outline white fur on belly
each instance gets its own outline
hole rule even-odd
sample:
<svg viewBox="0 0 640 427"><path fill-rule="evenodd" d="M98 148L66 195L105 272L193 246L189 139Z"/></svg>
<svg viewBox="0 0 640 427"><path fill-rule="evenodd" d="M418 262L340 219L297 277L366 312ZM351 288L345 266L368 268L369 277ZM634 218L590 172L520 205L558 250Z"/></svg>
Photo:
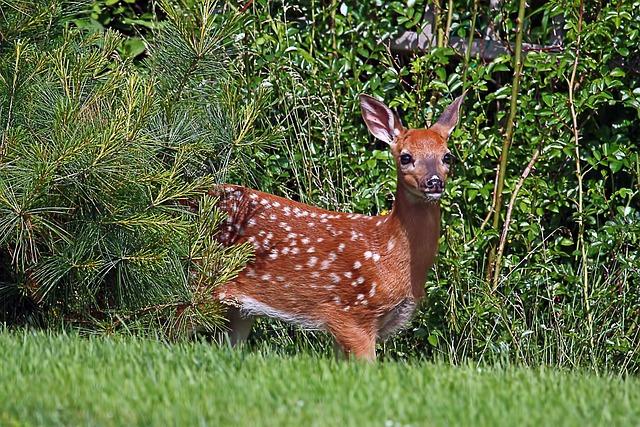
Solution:
<svg viewBox="0 0 640 427"><path fill-rule="evenodd" d="M274 308L255 299L247 296L243 296L238 299L241 305L241 311L243 315L267 316L268 317L274 318L298 325L306 329L319 330L323 329L324 324L321 322L316 320L290 313L285 312Z"/></svg>

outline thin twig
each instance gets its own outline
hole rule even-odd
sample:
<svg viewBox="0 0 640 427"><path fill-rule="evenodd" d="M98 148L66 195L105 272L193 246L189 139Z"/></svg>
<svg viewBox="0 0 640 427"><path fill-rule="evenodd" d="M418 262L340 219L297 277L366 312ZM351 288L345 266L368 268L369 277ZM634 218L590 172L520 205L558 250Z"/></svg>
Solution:
<svg viewBox="0 0 640 427"><path fill-rule="evenodd" d="M576 80L577 70L581 45L581 34L583 21L584 7L584 1L580 0L575 56L571 76L569 83L569 104L571 113L575 155L576 173L578 184L578 202L577 206L578 212L577 222L578 226L578 245L580 248L582 267L582 291L590 342L590 352L593 360L594 339L593 334L593 322L589 298L588 267L586 249L584 239L584 212L583 197L584 193L583 182L583 175L580 158L580 148L579 144L580 138L577 117L577 113L575 108L574 93L576 86Z"/></svg>
<svg viewBox="0 0 640 427"><path fill-rule="evenodd" d="M445 28L444 33L444 46L449 46L449 37L451 29L452 24L453 6L453 0L449 0L448 3L447 19Z"/></svg>
<svg viewBox="0 0 640 427"><path fill-rule="evenodd" d="M469 245L473 244L478 238L481 234L491 218L495 208L496 197L497 179L499 171L500 170L496 170L494 181L494 187L492 195L492 201L489 210L486 215L477 232L473 238L468 242Z"/></svg>
<svg viewBox="0 0 640 427"><path fill-rule="evenodd" d="M252 5L253 1L254 0L249 0L239 11L239 13L243 13Z"/></svg>
<svg viewBox="0 0 640 427"><path fill-rule="evenodd" d="M500 226L500 218L502 211L502 195L504 187L509 149L512 143L515 126L515 122L520 79L523 65L522 56L522 44L526 4L526 0L520 0L516 32L515 49L515 53L513 65L514 71L512 82L512 86L510 104L510 110L506 125L506 129L501 150L499 170L497 186L495 194L495 199L493 219L493 226L494 230L498 230ZM492 244L489 252L487 273L486 277L488 281L492 278L492 274L495 267L495 244Z"/></svg>
<svg viewBox="0 0 640 427"><path fill-rule="evenodd" d="M497 289L501 266L502 259L506 242L506 240L512 216L513 208L519 192L525 180L530 173L539 157L541 151L539 146L535 151L527 166L523 171L514 189L509 202L505 220L503 227L497 252L494 270L492 289L492 293Z"/></svg>
<svg viewBox="0 0 640 427"><path fill-rule="evenodd" d="M467 44L467 48L465 52L464 61L464 69L462 81L463 83L463 89L466 90L467 77L473 42L475 35L475 31L476 23L478 12L479 0L474 0L471 25L469 37Z"/></svg>

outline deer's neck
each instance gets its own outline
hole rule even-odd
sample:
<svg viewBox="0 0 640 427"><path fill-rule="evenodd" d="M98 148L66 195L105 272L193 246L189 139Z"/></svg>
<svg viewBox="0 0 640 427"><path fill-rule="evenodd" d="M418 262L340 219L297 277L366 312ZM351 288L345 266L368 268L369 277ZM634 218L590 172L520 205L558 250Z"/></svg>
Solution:
<svg viewBox="0 0 640 427"><path fill-rule="evenodd" d="M424 286L428 271L433 264L437 251L440 228L440 208L439 203L430 203L417 199L408 193L399 184L392 212L388 220L391 234L398 236L399 241L403 243L396 248L396 260L401 261L407 267L410 278L411 291L415 299L424 297Z"/></svg>

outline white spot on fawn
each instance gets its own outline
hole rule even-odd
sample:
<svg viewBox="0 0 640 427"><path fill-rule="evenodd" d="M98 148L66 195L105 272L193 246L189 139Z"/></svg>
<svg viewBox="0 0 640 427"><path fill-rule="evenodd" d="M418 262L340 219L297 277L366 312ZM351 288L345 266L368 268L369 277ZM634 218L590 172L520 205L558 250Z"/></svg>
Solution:
<svg viewBox="0 0 640 427"><path fill-rule="evenodd" d="M276 250L274 250L270 253L269 258L273 260L274 260L278 258L278 251Z"/></svg>
<svg viewBox="0 0 640 427"><path fill-rule="evenodd" d="M309 247L311 248L308 248L306 252L309 253L313 253L315 252L315 248L313 247Z"/></svg>
<svg viewBox="0 0 640 427"><path fill-rule="evenodd" d="M364 283L365 280L364 277L361 276L357 278L356 281L357 284L361 284Z"/></svg>
<svg viewBox="0 0 640 427"><path fill-rule="evenodd" d="M311 277L316 279L320 277L320 273L316 271L315 271L311 273Z"/></svg>
<svg viewBox="0 0 640 427"><path fill-rule="evenodd" d="M372 258L374 262L378 262L380 259L380 255L378 253L374 253L372 256Z"/></svg>
<svg viewBox="0 0 640 427"><path fill-rule="evenodd" d="M255 218L252 218L248 220L248 226L251 227L256 225L256 221Z"/></svg>
<svg viewBox="0 0 640 427"><path fill-rule="evenodd" d="M323 242L324 240L324 239L320 237L319 239L318 237L316 241L319 243Z"/></svg>
<svg viewBox="0 0 640 427"><path fill-rule="evenodd" d="M367 260L373 257L371 256L373 255L371 251L366 251L365 250L364 255L365 260Z"/></svg>
<svg viewBox="0 0 640 427"><path fill-rule="evenodd" d="M394 238L392 238L388 241L387 246L387 251L391 251L395 246L396 242Z"/></svg>
<svg viewBox="0 0 640 427"><path fill-rule="evenodd" d="M299 264L297 264L294 266L294 270L298 271L302 270L303 266Z"/></svg>
<svg viewBox="0 0 640 427"><path fill-rule="evenodd" d="M316 265L318 260L317 257L310 257L306 265L309 267L314 267Z"/></svg>
<svg viewBox="0 0 640 427"><path fill-rule="evenodd" d="M271 279L271 275L267 273L261 276L261 279L264 281L269 281Z"/></svg>
<svg viewBox="0 0 640 427"><path fill-rule="evenodd" d="M327 260L323 260L321 264L321 270L327 270L329 267L331 263L331 261Z"/></svg>
<svg viewBox="0 0 640 427"><path fill-rule="evenodd" d="M256 277L256 274L255 269L251 268L247 268L246 272L246 276L252 278Z"/></svg>
<svg viewBox="0 0 640 427"><path fill-rule="evenodd" d="M275 277L276 281L280 282L284 282L285 280L284 276L279 275Z"/></svg>
<svg viewBox="0 0 640 427"><path fill-rule="evenodd" d="M353 269L357 269L361 268L362 264L360 261L355 261L353 265Z"/></svg>
<svg viewBox="0 0 640 427"><path fill-rule="evenodd" d="M310 241L309 238L305 237L301 239L301 243L306 245L309 244Z"/></svg>
<svg viewBox="0 0 640 427"><path fill-rule="evenodd" d="M346 278L350 278L352 277L352 273L349 271L345 272L343 274Z"/></svg>
<svg viewBox="0 0 640 427"><path fill-rule="evenodd" d="M363 294L358 294L357 296L357 300L363 300L365 297L365 295Z"/></svg>
<svg viewBox="0 0 640 427"><path fill-rule="evenodd" d="M291 253L294 255L300 254L298 253L300 252L299 248L295 247L291 249Z"/></svg>
<svg viewBox="0 0 640 427"><path fill-rule="evenodd" d="M333 251L331 251L328 255L328 257L329 261L333 262L334 261L337 259L337 254Z"/></svg>
<svg viewBox="0 0 640 427"><path fill-rule="evenodd" d="M330 277L332 282L336 284L340 282L341 280L341 279L338 274L334 273L330 273Z"/></svg>
<svg viewBox="0 0 640 427"><path fill-rule="evenodd" d="M248 242L252 243L253 246L255 250L259 249L260 248L260 244L257 241L255 237L256 236L251 236L248 238Z"/></svg>
<svg viewBox="0 0 640 427"><path fill-rule="evenodd" d="M287 238L292 239L296 238L297 236L297 234L295 233L288 233L287 236Z"/></svg>
<svg viewBox="0 0 640 427"><path fill-rule="evenodd" d="M250 198L254 200L258 198L258 195L254 193L253 192L250 196Z"/></svg>
<svg viewBox="0 0 640 427"><path fill-rule="evenodd" d="M280 207L280 203L276 201L275 201L272 203L273 207L277 207L276 208Z"/></svg>
<svg viewBox="0 0 640 427"><path fill-rule="evenodd" d="M286 206L283 208L283 212L285 216L289 216L291 212L291 211L290 207Z"/></svg>
<svg viewBox="0 0 640 427"><path fill-rule="evenodd" d="M376 291L377 283L373 281L369 292L369 297L373 297L375 295Z"/></svg>
<svg viewBox="0 0 640 427"><path fill-rule="evenodd" d="M339 252L343 252L346 246L344 243L340 243L338 246L338 250Z"/></svg>

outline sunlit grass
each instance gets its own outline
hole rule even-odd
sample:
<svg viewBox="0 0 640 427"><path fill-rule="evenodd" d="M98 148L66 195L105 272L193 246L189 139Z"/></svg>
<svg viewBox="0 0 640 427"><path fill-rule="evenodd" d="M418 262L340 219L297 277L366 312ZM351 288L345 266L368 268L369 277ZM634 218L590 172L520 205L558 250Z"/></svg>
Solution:
<svg viewBox="0 0 640 427"><path fill-rule="evenodd" d="M442 364L386 362L369 365L353 362L337 362L333 359L310 354L282 356L263 351L237 351L218 348L206 343L168 345L155 341L127 338L84 338L73 335L55 335L5 332L0 335L1 370L0 425L294 425L377 425L632 425L640 418L640 381L580 372L562 372L546 369L456 367Z"/></svg>

